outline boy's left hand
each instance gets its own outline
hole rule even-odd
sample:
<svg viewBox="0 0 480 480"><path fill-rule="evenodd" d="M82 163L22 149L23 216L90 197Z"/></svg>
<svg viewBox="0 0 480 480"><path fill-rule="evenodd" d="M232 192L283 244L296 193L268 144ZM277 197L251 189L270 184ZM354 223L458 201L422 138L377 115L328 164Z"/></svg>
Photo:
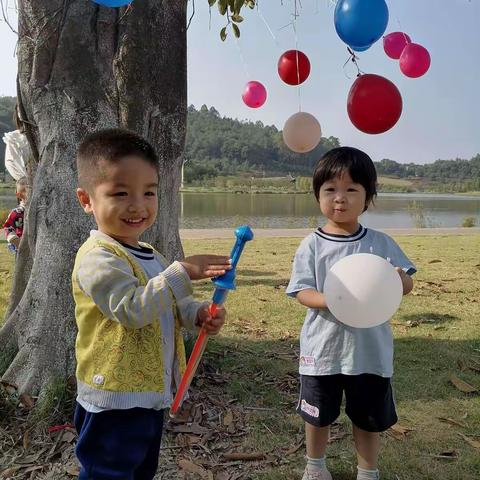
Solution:
<svg viewBox="0 0 480 480"><path fill-rule="evenodd" d="M216 335L224 324L226 315L226 311L224 307L218 307L215 316L213 317L210 316L207 305L206 305L199 308L197 312L196 325L200 327L204 326L207 334L212 335Z"/></svg>

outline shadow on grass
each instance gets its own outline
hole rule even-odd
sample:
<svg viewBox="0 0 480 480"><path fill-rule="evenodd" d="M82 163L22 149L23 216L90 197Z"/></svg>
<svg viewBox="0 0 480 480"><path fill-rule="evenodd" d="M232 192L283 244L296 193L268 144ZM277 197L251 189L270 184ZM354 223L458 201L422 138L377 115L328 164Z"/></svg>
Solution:
<svg viewBox="0 0 480 480"><path fill-rule="evenodd" d="M454 373L473 385L480 387L480 375L469 368L469 360L474 360L475 349L479 348L480 342L460 340L447 340L422 337L409 337L395 340L395 360L393 381L397 402L417 400L434 401L453 399L464 399L470 396L456 389L449 381L450 375ZM271 394L272 385L282 384L288 387L285 391L294 396L298 395L297 387L298 373L298 340L294 339L271 341L254 341L236 338L220 338L210 340L208 351L215 359L216 366L222 374L232 375L231 380L226 386L231 395L242 401L259 406L274 407L277 396Z"/></svg>
<svg viewBox="0 0 480 480"><path fill-rule="evenodd" d="M429 324L438 325L459 320L461 319L457 316L446 314L441 314L434 312L423 312L425 313L415 314L401 315L400 318L406 321L417 322L420 324Z"/></svg>

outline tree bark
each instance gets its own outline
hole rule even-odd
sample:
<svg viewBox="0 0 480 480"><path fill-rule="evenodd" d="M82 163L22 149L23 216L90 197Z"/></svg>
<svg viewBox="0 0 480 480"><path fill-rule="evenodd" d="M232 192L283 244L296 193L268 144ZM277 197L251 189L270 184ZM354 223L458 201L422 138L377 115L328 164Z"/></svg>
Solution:
<svg viewBox="0 0 480 480"><path fill-rule="evenodd" d="M5 324L0 333L0 371L3 383L14 386L20 394L37 395L55 377L67 378L74 373L74 340L76 332L71 284L71 273L76 252L94 226L93 221L80 208L75 193L77 182L75 159L77 147L86 134L101 128L120 126L133 130L147 138L157 150L161 163L158 219L145 238L170 259L181 257L182 251L178 231L178 194L186 125L186 0L142 0L134 3L131 9L102 7L88 0L19 0L18 96L36 159L30 169L32 188L26 215L26 224L15 269L14 286Z"/></svg>

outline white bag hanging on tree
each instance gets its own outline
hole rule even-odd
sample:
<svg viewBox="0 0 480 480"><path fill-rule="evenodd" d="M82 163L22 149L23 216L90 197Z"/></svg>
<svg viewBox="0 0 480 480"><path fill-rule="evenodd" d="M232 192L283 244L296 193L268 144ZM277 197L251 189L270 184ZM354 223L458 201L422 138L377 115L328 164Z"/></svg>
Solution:
<svg viewBox="0 0 480 480"><path fill-rule="evenodd" d="M16 181L26 176L26 169L25 164L27 160L31 155L31 150L26 135L17 130L5 133L3 139L6 145L5 156L5 166L8 172L13 178Z"/></svg>

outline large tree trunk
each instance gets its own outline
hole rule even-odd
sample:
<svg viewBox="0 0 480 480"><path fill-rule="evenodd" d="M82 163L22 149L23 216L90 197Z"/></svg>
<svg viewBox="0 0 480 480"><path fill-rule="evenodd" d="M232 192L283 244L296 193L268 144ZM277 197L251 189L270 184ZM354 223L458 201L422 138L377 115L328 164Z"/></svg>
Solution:
<svg viewBox="0 0 480 480"><path fill-rule="evenodd" d="M171 259L182 255L178 233L177 202L186 125L186 0L142 0L134 3L132 9L117 9L101 7L89 0L19 0L18 96L27 125L27 132L37 158L31 169L32 190L27 211L25 231L16 265L13 292L6 322L0 333L0 365L3 383L12 385L27 398L41 391L53 377L67 378L74 373L74 340L76 332L70 278L76 251L94 225L80 208L75 196L76 182L75 154L79 143L86 134L100 128L119 126L131 129L146 137L156 148L161 160L159 219L146 238Z"/></svg>

